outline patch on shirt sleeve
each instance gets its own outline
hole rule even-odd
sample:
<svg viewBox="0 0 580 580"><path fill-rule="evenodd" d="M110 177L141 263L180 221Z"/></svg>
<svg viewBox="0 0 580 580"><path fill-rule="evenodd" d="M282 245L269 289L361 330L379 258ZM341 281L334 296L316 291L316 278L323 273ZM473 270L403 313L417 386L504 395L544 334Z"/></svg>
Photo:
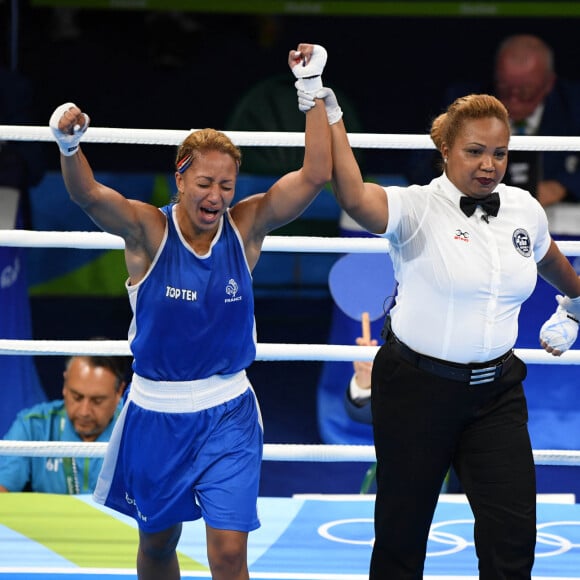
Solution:
<svg viewBox="0 0 580 580"><path fill-rule="evenodd" d="M513 232L512 239L515 248L522 256L526 257L530 257L532 252L530 236L526 230L521 228L518 228Z"/></svg>

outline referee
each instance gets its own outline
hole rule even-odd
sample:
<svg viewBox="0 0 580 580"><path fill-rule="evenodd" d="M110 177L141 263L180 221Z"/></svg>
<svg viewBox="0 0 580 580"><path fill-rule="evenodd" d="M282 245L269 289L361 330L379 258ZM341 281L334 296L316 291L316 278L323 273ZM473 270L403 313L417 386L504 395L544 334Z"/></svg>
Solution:
<svg viewBox="0 0 580 580"><path fill-rule="evenodd" d="M431 137L442 157L442 174L426 186L387 187L364 182L350 146L338 104L332 90L324 88L315 95L324 99L331 124L334 190L341 206L362 228L388 239L399 292L384 329L385 342L373 362L371 404L377 463L377 490L375 512L375 539L370 568L370 580L422 579L428 534L441 487L450 465L454 467L475 516L474 537L481 579L531 579L536 539L536 493L534 461L527 426L527 408L522 381L526 378L526 366L514 353L520 307L534 290L538 273L560 291L558 310L541 329L541 345L556 356L571 346L577 335L580 310L580 279L549 235L546 214L530 192L501 183L507 168L510 127L507 109L498 99L487 95L470 95L456 100L432 124Z"/></svg>

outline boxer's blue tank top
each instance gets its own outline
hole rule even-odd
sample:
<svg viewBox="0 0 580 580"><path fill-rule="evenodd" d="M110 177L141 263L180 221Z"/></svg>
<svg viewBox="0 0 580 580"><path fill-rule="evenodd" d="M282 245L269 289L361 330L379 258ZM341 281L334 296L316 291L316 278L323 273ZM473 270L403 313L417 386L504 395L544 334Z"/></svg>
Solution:
<svg viewBox="0 0 580 580"><path fill-rule="evenodd" d="M134 357L133 370L139 375L152 380L169 381L184 381L202 379L217 374L231 374L246 368L255 360L256 340L252 280L241 240L228 211L222 218L218 231L208 253L199 257L182 237L173 214L174 203L160 209L167 217L166 235L146 276L135 286L126 285L134 316L129 331L129 342Z"/></svg>

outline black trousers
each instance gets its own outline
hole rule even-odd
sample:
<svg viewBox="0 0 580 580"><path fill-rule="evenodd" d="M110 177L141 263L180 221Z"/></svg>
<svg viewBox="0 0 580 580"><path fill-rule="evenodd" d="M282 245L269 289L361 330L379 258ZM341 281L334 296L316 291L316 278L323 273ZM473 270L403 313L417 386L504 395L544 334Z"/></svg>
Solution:
<svg viewBox="0 0 580 580"><path fill-rule="evenodd" d="M375 539L370 568L370 580L417 580L422 578L429 531L442 483L450 465L454 466L475 517L474 537L480 576L484 580L530 580L534 557L536 534L536 490L534 461L527 426L527 408L522 382L526 375L526 365L515 356L508 371L494 382L473 386L439 377L418 369L398 357L389 346L388 338L375 357L372 375L372 406L374 437L377 457L377 491L375 509Z"/></svg>

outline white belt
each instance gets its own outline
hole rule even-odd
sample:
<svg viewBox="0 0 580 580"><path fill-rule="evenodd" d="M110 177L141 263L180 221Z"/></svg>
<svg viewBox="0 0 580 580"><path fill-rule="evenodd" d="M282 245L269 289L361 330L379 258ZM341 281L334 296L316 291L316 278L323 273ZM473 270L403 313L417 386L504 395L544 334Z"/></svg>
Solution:
<svg viewBox="0 0 580 580"><path fill-rule="evenodd" d="M205 379L188 381L154 381L134 374L131 383L128 399L144 409L158 412L175 413L186 413L199 411L219 405L244 393L250 386L245 370L234 374L226 375L215 375Z"/></svg>

